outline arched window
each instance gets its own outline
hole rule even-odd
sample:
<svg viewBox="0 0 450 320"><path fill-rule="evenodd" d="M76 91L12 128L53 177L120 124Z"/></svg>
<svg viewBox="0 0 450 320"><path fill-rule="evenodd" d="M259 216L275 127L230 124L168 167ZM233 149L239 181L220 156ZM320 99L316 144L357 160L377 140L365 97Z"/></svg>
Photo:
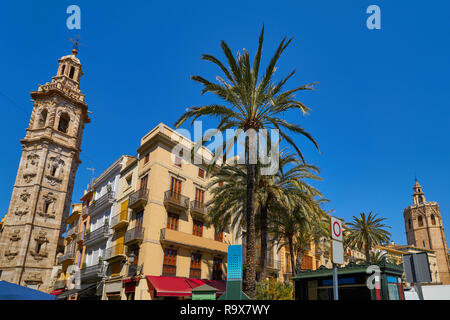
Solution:
<svg viewBox="0 0 450 320"><path fill-rule="evenodd" d="M58 127L58 130L62 132L67 133L68 128L70 120L70 118L68 114L66 113L62 113L60 116Z"/></svg>
<svg viewBox="0 0 450 320"><path fill-rule="evenodd" d="M418 219L418 223L419 227L422 227L423 225L423 220L422 216L419 216Z"/></svg>
<svg viewBox="0 0 450 320"><path fill-rule="evenodd" d="M66 65L63 65L61 71L61 75L63 75L64 74Z"/></svg>
<svg viewBox="0 0 450 320"><path fill-rule="evenodd" d="M420 204L423 203L423 198L420 194L418 198Z"/></svg>
<svg viewBox="0 0 450 320"><path fill-rule="evenodd" d="M432 225L436 225L436 220L434 214L432 214L431 217L431 221Z"/></svg>
<svg viewBox="0 0 450 320"><path fill-rule="evenodd" d="M47 113L47 109L43 109L40 114L39 116L38 127L41 128L45 126L48 112Z"/></svg>
<svg viewBox="0 0 450 320"><path fill-rule="evenodd" d="M57 168L57 166L53 166L51 170L51 176L55 176Z"/></svg>
<svg viewBox="0 0 450 320"><path fill-rule="evenodd" d="M411 221L412 220L408 219L408 228L411 229Z"/></svg>
<svg viewBox="0 0 450 320"><path fill-rule="evenodd" d="M75 70L76 69L72 66L71 65L69 76L72 80L73 79Z"/></svg>

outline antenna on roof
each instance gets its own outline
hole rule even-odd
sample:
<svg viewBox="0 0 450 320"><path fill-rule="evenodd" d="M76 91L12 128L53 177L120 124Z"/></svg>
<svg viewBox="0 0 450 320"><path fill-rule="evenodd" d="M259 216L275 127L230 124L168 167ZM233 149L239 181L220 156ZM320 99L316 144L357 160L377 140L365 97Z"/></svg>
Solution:
<svg viewBox="0 0 450 320"><path fill-rule="evenodd" d="M87 168L87 170L91 171L91 187L92 187L94 179L94 175L95 169L93 168Z"/></svg>

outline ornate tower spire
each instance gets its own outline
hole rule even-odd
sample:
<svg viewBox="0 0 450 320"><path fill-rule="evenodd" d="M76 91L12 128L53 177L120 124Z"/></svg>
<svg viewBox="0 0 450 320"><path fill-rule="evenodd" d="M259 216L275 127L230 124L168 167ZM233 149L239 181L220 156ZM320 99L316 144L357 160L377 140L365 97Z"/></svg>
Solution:
<svg viewBox="0 0 450 320"><path fill-rule="evenodd" d="M80 79L82 75L82 66L74 51L71 55L60 57L57 74L50 83L38 86L38 90L31 92L34 104L25 138L20 141L22 145L22 153L8 211L0 239L0 279L10 282L32 287L47 292L51 274L55 261L60 234L64 232L61 227L69 213L74 182L77 169L81 162L79 159L82 136L85 123L91 122L88 116L88 108L80 89Z"/></svg>
<svg viewBox="0 0 450 320"><path fill-rule="evenodd" d="M416 177L415 179L415 183L413 189L414 193L413 194L413 203L416 205L421 204L426 202L425 196L423 192L422 188L417 179Z"/></svg>

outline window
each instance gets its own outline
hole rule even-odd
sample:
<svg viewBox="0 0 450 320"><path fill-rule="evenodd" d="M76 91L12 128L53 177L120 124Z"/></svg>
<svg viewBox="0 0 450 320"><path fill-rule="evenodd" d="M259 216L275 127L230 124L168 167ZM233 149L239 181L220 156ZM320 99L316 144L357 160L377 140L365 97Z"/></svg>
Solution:
<svg viewBox="0 0 450 320"><path fill-rule="evenodd" d="M140 185L140 189L143 190L147 189L148 175L145 175L142 179L141 177Z"/></svg>
<svg viewBox="0 0 450 320"><path fill-rule="evenodd" d="M72 66L71 65L69 76L72 80L73 79L75 71L75 68Z"/></svg>
<svg viewBox="0 0 450 320"><path fill-rule="evenodd" d="M212 280L222 280L222 259L220 258L214 257L213 260L213 269Z"/></svg>
<svg viewBox="0 0 450 320"><path fill-rule="evenodd" d="M223 232L221 231L215 230L214 240L215 239L217 241L223 242Z"/></svg>
<svg viewBox="0 0 450 320"><path fill-rule="evenodd" d="M163 271L162 274L164 276L176 276L176 266L177 250L169 248L165 248L164 251Z"/></svg>
<svg viewBox="0 0 450 320"><path fill-rule="evenodd" d="M62 66L61 75L63 75L64 74L66 65L64 65Z"/></svg>
<svg viewBox="0 0 450 320"><path fill-rule="evenodd" d="M50 206L50 202L45 202L44 205L44 213L48 213L49 208Z"/></svg>
<svg viewBox="0 0 450 320"><path fill-rule="evenodd" d="M418 220L419 227L422 227L423 225L423 219L421 215L420 217L419 215Z"/></svg>
<svg viewBox="0 0 450 320"><path fill-rule="evenodd" d="M67 133L68 128L70 120L70 118L68 114L66 113L62 113L60 116L58 127L58 130L64 133Z"/></svg>
<svg viewBox="0 0 450 320"><path fill-rule="evenodd" d="M408 219L408 228L411 229L411 221L412 220Z"/></svg>
<svg viewBox="0 0 450 320"><path fill-rule="evenodd" d="M36 252L37 254L40 253L41 247L42 247L42 243L37 243L36 248Z"/></svg>
<svg viewBox="0 0 450 320"><path fill-rule="evenodd" d="M205 191L198 188L196 188L195 197L195 205L203 205L204 201Z"/></svg>
<svg viewBox="0 0 450 320"><path fill-rule="evenodd" d="M127 177L126 180L126 187L127 187L131 186L132 182L132 175L131 175Z"/></svg>
<svg viewBox="0 0 450 320"><path fill-rule="evenodd" d="M432 214L431 217L431 221L432 225L436 225L436 220L434 214Z"/></svg>
<svg viewBox="0 0 450 320"><path fill-rule="evenodd" d="M420 195L419 194L418 201L419 199L419 204L423 203L423 197Z"/></svg>
<svg viewBox="0 0 450 320"><path fill-rule="evenodd" d="M203 169L199 168L198 171L198 175L200 178L204 178L205 172Z"/></svg>
<svg viewBox="0 0 450 320"><path fill-rule="evenodd" d="M175 162L174 164L179 167L180 167L182 166L182 162L180 157L176 156L175 157Z"/></svg>
<svg viewBox="0 0 450 320"><path fill-rule="evenodd" d="M47 113L47 109L43 109L45 110L42 110L40 114L39 119L38 127L41 128L45 126L48 112Z"/></svg>
<svg viewBox="0 0 450 320"><path fill-rule="evenodd" d="M179 215L171 213L168 213L167 228L173 230L178 230L178 227Z"/></svg>
<svg viewBox="0 0 450 320"><path fill-rule="evenodd" d="M202 237L203 226L203 222L198 220L193 220L193 235L197 236Z"/></svg>
<svg viewBox="0 0 450 320"><path fill-rule="evenodd" d="M51 172L51 176L55 176L57 168L57 166L52 166Z"/></svg>
<svg viewBox="0 0 450 320"><path fill-rule="evenodd" d="M191 256L190 273L190 278L199 279L201 279L201 261L202 255L197 253L193 253Z"/></svg>
<svg viewBox="0 0 450 320"><path fill-rule="evenodd" d="M171 183L171 196L177 196L181 194L182 181L173 177L172 176Z"/></svg>
<svg viewBox="0 0 450 320"><path fill-rule="evenodd" d="M144 164L145 164L149 162L149 153L147 153L144 158Z"/></svg>

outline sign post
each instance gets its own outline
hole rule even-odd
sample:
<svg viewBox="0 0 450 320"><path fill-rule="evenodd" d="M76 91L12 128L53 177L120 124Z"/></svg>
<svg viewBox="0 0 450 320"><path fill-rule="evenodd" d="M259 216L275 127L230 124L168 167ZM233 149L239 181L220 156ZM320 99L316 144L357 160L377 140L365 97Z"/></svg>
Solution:
<svg viewBox="0 0 450 320"><path fill-rule="evenodd" d="M331 216L330 219L331 246L333 267L333 292L334 300L339 300L338 287L338 272L337 265L340 264L342 265L344 263L343 254L343 235L342 220L338 218Z"/></svg>
<svg viewBox="0 0 450 320"><path fill-rule="evenodd" d="M403 255L403 263L406 276L406 281L410 283L416 283L418 294L420 300L424 300L422 288L422 282L430 282L432 281L430 269L429 264L428 256L426 252L421 252L419 253L415 253Z"/></svg>

